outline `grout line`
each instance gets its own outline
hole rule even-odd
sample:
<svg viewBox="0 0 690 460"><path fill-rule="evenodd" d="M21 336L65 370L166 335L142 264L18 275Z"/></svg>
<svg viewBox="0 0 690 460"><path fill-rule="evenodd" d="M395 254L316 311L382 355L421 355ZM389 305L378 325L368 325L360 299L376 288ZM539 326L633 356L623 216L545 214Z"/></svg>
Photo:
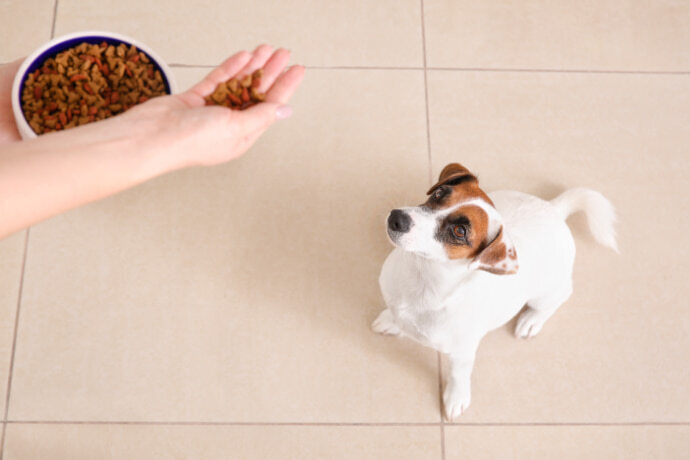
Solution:
<svg viewBox="0 0 690 460"><path fill-rule="evenodd" d="M690 71L666 71L618 70L598 70L576 69L542 69L520 68L492 68L450 67L429 67L428 70L441 71L452 71L475 72L511 72L534 73L574 73L597 74L623 74L656 75L690 75Z"/></svg>
<svg viewBox="0 0 690 460"><path fill-rule="evenodd" d="M308 69L321 70L424 70L424 67L412 66L304 66Z"/></svg>
<svg viewBox="0 0 690 460"><path fill-rule="evenodd" d="M598 70L576 69L541 69L519 68L502 68L442 67L426 66L426 62L421 66L326 66L310 65L304 66L308 69L317 70L413 70L436 71L477 72L486 72L509 73L513 72L522 73L552 73L575 74L586 74L639 75L690 75L690 71L662 71L624 70ZM218 65L202 64L193 64L173 63L168 65L173 68L214 68ZM426 61L426 53L424 51L424 61Z"/></svg>
<svg viewBox="0 0 690 460"><path fill-rule="evenodd" d="M4 443L5 435L7 424L5 421L2 421L2 440L0 444L0 460L2 460L2 459L4 455Z"/></svg>
<svg viewBox="0 0 690 460"><path fill-rule="evenodd" d="M496 423L488 422L453 422L451 423L446 423L445 426L489 426L493 427L528 426L533 426L537 427L546 426L600 426L604 427L609 426L690 426L690 422L500 422Z"/></svg>
<svg viewBox="0 0 690 460"><path fill-rule="evenodd" d="M420 11L421 33L423 57L424 98L425 102L426 135L427 147L428 177L429 186L433 185L432 170L432 164L430 134L430 120L428 82L427 59L425 24L424 7L424 0L420 0ZM437 351L437 371L439 404L439 421L441 460L446 460L445 443L445 438L443 394L442 371L442 360L441 353Z"/></svg>
<svg viewBox="0 0 690 460"><path fill-rule="evenodd" d="M445 427L443 423L442 422L440 426L440 430L441 454L441 459L444 460L446 459L445 438Z"/></svg>
<svg viewBox="0 0 690 460"><path fill-rule="evenodd" d="M30 228L26 230L22 260L20 271L19 287L18 291L17 304L15 314L15 318L11 353L9 367L5 403L5 407L3 421L7 421L8 417L10 396L12 384L12 377L15 358L16 347L18 332L18 328L21 305L24 282L24 275L27 257Z"/></svg>
<svg viewBox="0 0 690 460"><path fill-rule="evenodd" d="M189 426L333 426L394 427L398 426L405 427L429 427L440 426L439 422L423 422L417 423L409 422L211 422L189 421L87 421L67 420L63 421L18 420L6 420L5 424L72 425L155 425L168 426L172 425ZM521 427L562 426L598 426L602 427L611 426L615 427L632 426L690 426L690 422L563 422L469 422L465 423L459 422L445 423L444 426L461 427L465 426L490 427L510 427L517 426Z"/></svg>
<svg viewBox="0 0 690 460"><path fill-rule="evenodd" d="M20 274L18 294L15 315L14 327L9 367L5 401L5 407L3 419L3 426L2 437L0 440L0 460L2 460L4 450L5 436L5 428L8 417L10 400L10 396L12 384L12 379L16 348L21 303L24 283L24 275L27 257L30 228L28 228L25 233L25 237Z"/></svg>
<svg viewBox="0 0 690 460"><path fill-rule="evenodd" d="M440 419L441 448L441 456L442 460L445 460L446 456L445 447L445 420L444 415L443 392L442 363L442 357L440 352L437 352L438 381L439 395Z"/></svg>
<svg viewBox="0 0 690 460"><path fill-rule="evenodd" d="M217 65L213 65L201 64L197 65L193 64L171 63L167 65L171 68L213 68L217 67Z"/></svg>
<svg viewBox="0 0 690 460"><path fill-rule="evenodd" d="M423 70L423 67L405 66L314 66L306 65L305 68L315 70ZM194 64L172 63L168 67L175 68L214 68L218 65L200 64Z"/></svg>
<svg viewBox="0 0 690 460"><path fill-rule="evenodd" d="M425 30L424 7L424 1L420 0L421 20L421 33L423 53L424 86L425 106L425 111L427 142L428 173L428 179L430 187L433 183L432 178L431 142L430 141L430 127L429 104L427 70L426 45Z"/></svg>
<svg viewBox="0 0 690 460"><path fill-rule="evenodd" d="M53 19L51 28L51 32L50 39L54 38L55 34L55 29L57 13L58 5L59 0L55 0L54 4L53 13Z"/></svg>
<svg viewBox="0 0 690 460"><path fill-rule="evenodd" d="M10 397L12 382L13 369L14 365L17 339L18 333L18 328L21 305L24 282L24 275L27 257L30 228L26 230L22 260L20 271L19 287L18 291L17 304L15 314L15 318L11 353L9 367L5 401L5 407L3 421L6 422L8 418Z"/></svg>
<svg viewBox="0 0 690 460"><path fill-rule="evenodd" d="M321 426L384 427L414 427L439 426L437 422L408 423L404 422L336 422L208 422L186 421L49 421L27 420L7 420L6 424L30 424L63 425L150 425L173 426L177 425L184 426Z"/></svg>

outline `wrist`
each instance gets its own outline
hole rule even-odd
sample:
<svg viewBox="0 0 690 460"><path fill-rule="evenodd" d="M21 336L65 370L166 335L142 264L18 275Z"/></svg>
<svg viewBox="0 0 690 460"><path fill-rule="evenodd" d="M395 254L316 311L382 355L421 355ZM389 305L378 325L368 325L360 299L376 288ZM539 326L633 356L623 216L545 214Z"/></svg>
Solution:
<svg viewBox="0 0 690 460"><path fill-rule="evenodd" d="M190 163L190 150L196 143L194 139L198 129L191 129L180 121L178 114L174 110L170 110L170 97L161 97L161 104L154 105L151 101L122 115L119 121L125 125L117 130L128 134L126 141L130 145L126 148L135 154L139 167L139 173L145 180L194 165Z"/></svg>
<svg viewBox="0 0 690 460"><path fill-rule="evenodd" d="M183 167L176 158L175 151L176 139L171 138L169 131L165 127L165 121L158 116L144 117L129 117L125 115L119 120L113 118L112 122L118 121L119 126L109 127L109 133L121 133L108 140L114 150L121 152L124 156L124 161L129 164L133 181L140 183Z"/></svg>

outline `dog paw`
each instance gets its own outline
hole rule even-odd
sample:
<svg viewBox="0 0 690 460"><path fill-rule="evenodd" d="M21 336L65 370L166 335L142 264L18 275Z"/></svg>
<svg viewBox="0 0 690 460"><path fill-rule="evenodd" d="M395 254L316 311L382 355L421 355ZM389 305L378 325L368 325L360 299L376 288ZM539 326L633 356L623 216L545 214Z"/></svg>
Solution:
<svg viewBox="0 0 690 460"><path fill-rule="evenodd" d="M451 422L456 418L463 414L469 407L471 400L471 393L469 381L465 382L449 381L446 386L443 396L445 414L447 421Z"/></svg>
<svg viewBox="0 0 690 460"><path fill-rule="evenodd" d="M379 315L372 324L372 330L377 333L385 335L391 335L395 336L400 334L401 332L400 328L398 327L390 310L384 309Z"/></svg>
<svg viewBox="0 0 690 460"><path fill-rule="evenodd" d="M548 316L539 311L532 308L529 308L523 312L518 319L515 329L515 337L525 339L533 337L541 330Z"/></svg>

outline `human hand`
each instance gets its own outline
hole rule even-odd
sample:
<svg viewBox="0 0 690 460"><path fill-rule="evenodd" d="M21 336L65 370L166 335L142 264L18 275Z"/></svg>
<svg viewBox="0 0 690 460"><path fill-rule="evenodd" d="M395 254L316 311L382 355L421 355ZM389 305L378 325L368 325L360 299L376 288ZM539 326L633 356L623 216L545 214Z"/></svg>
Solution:
<svg viewBox="0 0 690 460"><path fill-rule="evenodd" d="M24 59L20 59L13 62L0 66L0 146L3 144L20 140L21 138L19 134L13 113L11 101L11 89L15 75Z"/></svg>
<svg viewBox="0 0 690 460"><path fill-rule="evenodd" d="M161 172L196 165L211 165L228 161L243 154L274 121L291 115L291 109L285 105L298 87L304 75L304 66L294 66L285 70L291 53L284 49L273 50L269 45L261 45L251 53L242 51L229 58L200 82L185 92L177 95L159 97L134 107L123 114L100 122L66 131L80 136L79 141L88 142L130 135L136 136L151 148L158 147L160 164L156 167ZM264 69L261 85L258 90L266 93L266 101L243 111L236 111L217 106L205 106L204 97L213 92L218 83L251 73L260 68ZM14 77L21 63L22 59L0 67L0 144L21 140L14 118L11 105L11 88ZM52 133L52 138L60 133Z"/></svg>
<svg viewBox="0 0 690 460"><path fill-rule="evenodd" d="M286 104L299 85L304 75L304 66L293 66L285 71L290 55L289 51L282 49L275 51L268 45L261 45L252 54L245 51L236 54L228 59L200 82L182 94L154 98L129 110L120 117L134 126L148 126L147 136L160 147L160 161L164 162L163 169L170 170L190 166L219 164L238 157L248 150L266 129L275 121L289 116L292 111ZM212 93L218 84L234 77L242 77L260 68L264 68L259 91L266 93L266 101L243 111L237 111L218 106L205 106L204 97Z"/></svg>
<svg viewBox="0 0 690 460"><path fill-rule="evenodd" d="M218 164L242 155L274 121L289 116L290 108L284 105L300 84L304 73L304 67L294 66L284 72L290 52L261 45L253 53L241 52L230 58L191 89L181 94L154 98L114 117L75 128L44 134L26 142L12 142L20 139L12 114L10 99L10 84L20 62L0 68L0 195L8 199L0 200L0 238L61 212L116 193L173 170L189 166ZM241 77L263 67L262 83L258 90L266 93L266 101L243 111L235 111L221 106L205 106L204 97L211 93L218 84L234 76Z"/></svg>

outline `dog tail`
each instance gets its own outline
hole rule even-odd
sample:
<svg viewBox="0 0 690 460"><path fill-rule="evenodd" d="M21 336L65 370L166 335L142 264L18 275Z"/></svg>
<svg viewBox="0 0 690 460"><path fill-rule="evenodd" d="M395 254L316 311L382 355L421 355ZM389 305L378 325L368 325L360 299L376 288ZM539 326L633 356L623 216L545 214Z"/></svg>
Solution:
<svg viewBox="0 0 690 460"><path fill-rule="evenodd" d="M597 242L618 252L619 252L617 245L614 225L616 221L616 214L614 206L600 193L596 191L584 188L574 188L566 191L554 199L550 202L559 214L564 220L570 215L578 211L584 211L586 216L589 228Z"/></svg>

